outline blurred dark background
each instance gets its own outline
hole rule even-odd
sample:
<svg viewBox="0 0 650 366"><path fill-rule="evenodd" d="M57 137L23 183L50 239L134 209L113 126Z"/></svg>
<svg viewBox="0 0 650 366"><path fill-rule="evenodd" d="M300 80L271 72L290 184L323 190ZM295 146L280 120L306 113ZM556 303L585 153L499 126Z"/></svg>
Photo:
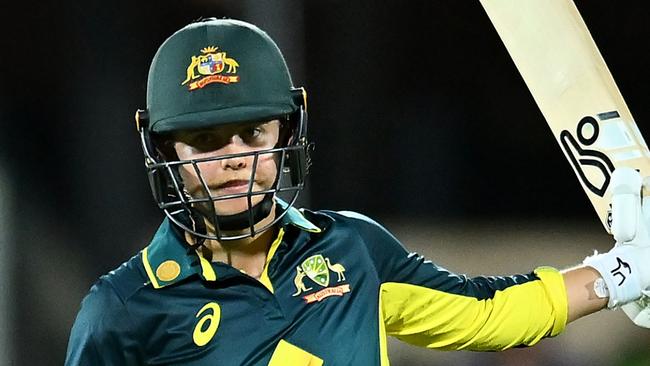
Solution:
<svg viewBox="0 0 650 366"><path fill-rule="evenodd" d="M0 199L0 277L1 284L0 365L55 365L63 363L69 330L82 297L97 277L111 270L145 246L162 218L151 197L133 119L136 108L144 107L148 66L158 46L173 32L200 16L233 17L257 23L277 41L286 57L296 85L306 86L309 96L310 134L316 146L310 184L302 199L305 207L356 210L401 228L400 223L429 223L435 227L495 227L509 231L507 223L542 222L578 225L580 232L601 233L602 229L586 197L479 2L453 1L159 1L63 2L49 0L7 6L0 13ZM633 1L600 2L576 1L643 134L649 137L650 108L647 103L649 73L647 4ZM418 364L404 356L393 358L395 364ZM567 263L578 262L582 257L570 257ZM466 364L483 364L478 357Z"/></svg>

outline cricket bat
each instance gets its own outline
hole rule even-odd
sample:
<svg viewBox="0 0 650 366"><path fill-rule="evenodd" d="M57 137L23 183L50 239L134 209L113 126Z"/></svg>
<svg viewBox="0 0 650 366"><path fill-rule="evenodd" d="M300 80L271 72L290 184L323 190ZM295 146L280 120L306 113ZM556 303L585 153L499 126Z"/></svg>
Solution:
<svg viewBox="0 0 650 366"><path fill-rule="evenodd" d="M607 232L611 234L611 174L617 168L625 166L639 170L643 177L650 176L650 152L610 72L576 6L572 0L480 0L483 6L552 131ZM647 299L632 304L623 310L639 325L650 327L650 310Z"/></svg>
<svg viewBox="0 0 650 366"><path fill-rule="evenodd" d="M627 166L639 170L644 177L650 175L650 152L607 66L576 7L572 0L480 0L546 120L606 230L610 232L610 196L609 187L612 172L618 167Z"/></svg>

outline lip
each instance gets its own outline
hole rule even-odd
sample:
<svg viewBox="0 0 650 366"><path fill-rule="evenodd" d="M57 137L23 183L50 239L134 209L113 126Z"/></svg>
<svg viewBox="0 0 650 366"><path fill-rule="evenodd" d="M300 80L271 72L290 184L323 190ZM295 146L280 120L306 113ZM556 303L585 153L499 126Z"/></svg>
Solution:
<svg viewBox="0 0 650 366"><path fill-rule="evenodd" d="M239 192L246 191L248 190L249 182L248 180L232 180L227 182L220 184L216 187L217 189L222 190L229 192Z"/></svg>

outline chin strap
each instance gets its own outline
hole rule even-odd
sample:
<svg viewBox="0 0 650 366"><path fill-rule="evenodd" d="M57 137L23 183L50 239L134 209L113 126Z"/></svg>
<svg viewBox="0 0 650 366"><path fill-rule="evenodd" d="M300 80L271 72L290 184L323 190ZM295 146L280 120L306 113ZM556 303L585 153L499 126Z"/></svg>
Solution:
<svg viewBox="0 0 650 366"><path fill-rule="evenodd" d="M269 215L273 207L273 194L266 194L261 202L251 208L251 212L249 215L249 209L240 213L232 215L218 215L217 217L219 229L223 231L231 231L249 229ZM252 223L250 220L252 213Z"/></svg>
<svg viewBox="0 0 650 366"><path fill-rule="evenodd" d="M273 207L273 194L266 194L261 202L251 208L252 217L252 222L250 221L249 210L237 214L217 216L219 230L224 231L231 231L252 230L251 228L269 215ZM205 214L194 208L190 208L188 214L188 210L177 218L182 224L196 233L207 234L207 228L205 224ZM195 242L189 244L191 249L195 250L202 246L206 239L193 234L189 231L190 235ZM177 224L173 225L176 232L183 237L187 231Z"/></svg>

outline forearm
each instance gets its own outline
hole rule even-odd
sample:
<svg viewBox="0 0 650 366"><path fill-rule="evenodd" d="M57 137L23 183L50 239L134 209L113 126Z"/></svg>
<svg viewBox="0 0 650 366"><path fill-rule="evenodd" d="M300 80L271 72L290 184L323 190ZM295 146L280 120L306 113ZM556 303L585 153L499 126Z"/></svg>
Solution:
<svg viewBox="0 0 650 366"><path fill-rule="evenodd" d="M582 317L598 311L606 307L609 298L601 298L596 295L594 291L594 281L602 276L593 268L585 266L579 266L566 270L562 271L566 287L568 306L568 316L567 323Z"/></svg>

